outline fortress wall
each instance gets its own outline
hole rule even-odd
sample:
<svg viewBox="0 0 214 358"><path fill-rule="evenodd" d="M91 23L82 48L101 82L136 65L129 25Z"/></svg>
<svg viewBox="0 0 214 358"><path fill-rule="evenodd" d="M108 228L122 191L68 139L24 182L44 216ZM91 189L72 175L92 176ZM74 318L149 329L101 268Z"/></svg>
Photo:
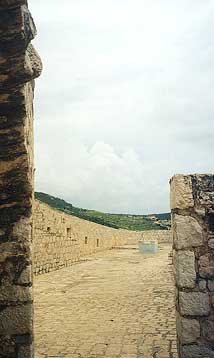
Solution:
<svg viewBox="0 0 214 358"><path fill-rule="evenodd" d="M174 255L173 259L176 285L176 292L177 327L179 358L198 357L214 357L214 175L175 175L171 181L171 201L173 232L173 241Z"/></svg>
<svg viewBox="0 0 214 358"><path fill-rule="evenodd" d="M148 230L150 231L145 231L141 233L142 235L142 239L146 241L153 240L157 240L159 244L160 243L172 243L172 231L170 230Z"/></svg>
<svg viewBox="0 0 214 358"><path fill-rule="evenodd" d="M36 200L34 204L34 273L37 275L59 269L63 267L71 265L74 262L80 261L84 257L93 253L126 244L131 237L135 238L139 233L126 230L114 229L78 218L64 213L52 208L46 204Z"/></svg>
<svg viewBox="0 0 214 358"><path fill-rule="evenodd" d="M136 234L129 238L127 243L131 245L131 244L136 245L134 244L138 244L138 242L143 240L144 241L157 240L159 244L164 243L171 243L172 245L172 231L170 230L145 230L147 231L136 232Z"/></svg>

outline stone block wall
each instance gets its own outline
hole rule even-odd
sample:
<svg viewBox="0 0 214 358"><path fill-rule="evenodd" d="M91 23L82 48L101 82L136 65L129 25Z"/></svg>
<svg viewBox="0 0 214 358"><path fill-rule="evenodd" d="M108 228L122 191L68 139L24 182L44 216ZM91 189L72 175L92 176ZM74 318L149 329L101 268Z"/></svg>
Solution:
<svg viewBox="0 0 214 358"><path fill-rule="evenodd" d="M170 230L150 230L142 232L142 240L148 241L153 240L157 240L159 244L160 243L172 243L172 231Z"/></svg>
<svg viewBox="0 0 214 358"><path fill-rule="evenodd" d="M36 200L34 204L34 272L36 275L56 270L69 265L82 259L86 256L96 252L109 249L126 244L129 239L139 237L140 233L124 230L120 230L111 228L71 216L52 208L46 204Z"/></svg>
<svg viewBox="0 0 214 358"><path fill-rule="evenodd" d="M175 272L176 290L177 329L178 341L179 357L184 358L198 358L196 357L210 358L214 357L214 175L176 175L171 180L171 202L173 233L173 241L174 255L173 259Z"/></svg>
<svg viewBox="0 0 214 358"><path fill-rule="evenodd" d="M33 94L34 84L33 79L41 73L41 62L36 52L30 42L36 34L36 29L25 0L0 0L0 7L0 358L29 358L33 356L33 315L32 304L33 300L32 293L32 212L33 190L33 173L34 169L33 158Z"/></svg>

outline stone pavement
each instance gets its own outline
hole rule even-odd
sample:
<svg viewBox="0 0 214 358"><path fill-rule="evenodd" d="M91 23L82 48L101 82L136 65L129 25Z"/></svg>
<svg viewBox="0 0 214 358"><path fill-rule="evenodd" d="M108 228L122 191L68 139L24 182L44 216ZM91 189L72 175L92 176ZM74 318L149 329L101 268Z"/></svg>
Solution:
<svg viewBox="0 0 214 358"><path fill-rule="evenodd" d="M174 298L174 287L172 273L172 266L168 257L170 246L163 245L158 254L149 255L141 254L134 248L124 248L107 251L90 256L87 261L82 262L61 270L35 277L35 336L36 358L165 358L177 358L176 343Z"/></svg>

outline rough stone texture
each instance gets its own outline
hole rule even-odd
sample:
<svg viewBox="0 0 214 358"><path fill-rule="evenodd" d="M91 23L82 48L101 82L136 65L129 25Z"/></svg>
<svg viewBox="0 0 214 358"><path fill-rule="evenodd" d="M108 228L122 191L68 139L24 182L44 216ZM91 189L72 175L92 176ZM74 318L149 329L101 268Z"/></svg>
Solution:
<svg viewBox="0 0 214 358"><path fill-rule="evenodd" d="M201 277L205 278L214 279L214 253L209 253L204 255L199 258L199 273Z"/></svg>
<svg viewBox="0 0 214 358"><path fill-rule="evenodd" d="M209 320L205 320L207 321L202 322L202 328L203 336L206 337L207 340L212 344L214 344L214 324L213 317L211 321L211 319Z"/></svg>
<svg viewBox="0 0 214 358"><path fill-rule="evenodd" d="M7 307L0 312L0 335L4 335L6 331L8 336L9 335L18 335L25 334L30 331L31 333L32 331L32 322L33 324L32 317L32 309L31 305L26 304L28 305L15 306Z"/></svg>
<svg viewBox="0 0 214 358"><path fill-rule="evenodd" d="M199 290L202 291L206 291L207 287L207 281L205 280L199 280L198 287L199 285Z"/></svg>
<svg viewBox="0 0 214 358"><path fill-rule="evenodd" d="M17 283L20 285L28 285L32 284L32 268L33 267L29 266L25 268L22 272L18 279L17 278Z"/></svg>
<svg viewBox="0 0 214 358"><path fill-rule="evenodd" d="M195 247L200 246L203 244L203 240L202 229L201 227L195 218L189 216L185 216L174 214L173 219L174 242L174 244L177 249L181 249Z"/></svg>
<svg viewBox="0 0 214 358"><path fill-rule="evenodd" d="M209 279L208 284L208 289L213 292L214 290L214 281L210 281Z"/></svg>
<svg viewBox="0 0 214 358"><path fill-rule="evenodd" d="M30 43L36 33L35 25L27 7L27 1L15 0L2 0L0 4L0 125L0 357L9 358L17 358L22 349L28 351L26 358L32 357L32 311L31 307L32 299L32 278L23 281L23 273L31 264L32 234L33 173L34 169L33 158L33 98L34 78L41 73L41 61ZM28 340L19 339L23 336L28 336Z"/></svg>
<svg viewBox="0 0 214 358"><path fill-rule="evenodd" d="M106 250L115 247L123 245L127 243L138 241L141 236L141 232L136 232L125 230L115 229L87 221L61 212L52 208L46 204L36 200L34 204L34 274L41 274L62 268L70 265L81 260L86 256L96 252Z"/></svg>
<svg viewBox="0 0 214 358"><path fill-rule="evenodd" d="M214 351L205 346L189 345L185 346L184 346L181 351L181 357L184 358L214 358Z"/></svg>
<svg viewBox="0 0 214 358"><path fill-rule="evenodd" d="M214 249L214 238L211 238L208 242L208 244L209 248Z"/></svg>
<svg viewBox="0 0 214 358"><path fill-rule="evenodd" d="M150 230L142 232L142 239L146 241L153 240L158 241L159 244L164 243L172 243L172 231L170 230Z"/></svg>
<svg viewBox="0 0 214 358"><path fill-rule="evenodd" d="M172 210L176 208L180 209L184 209L189 208L194 206L193 196L192 189L192 182L190 176L186 176L180 175L179 174L174 176L171 180L170 205Z"/></svg>
<svg viewBox="0 0 214 358"><path fill-rule="evenodd" d="M31 347L27 346L21 346L18 351L18 358L28 358L33 355L33 351Z"/></svg>
<svg viewBox="0 0 214 358"><path fill-rule="evenodd" d="M8 303L13 304L16 302L16 303L25 302L25 303L31 301L32 291L31 287L27 286L28 287L24 287L17 285L12 285L8 282L4 283L3 281L0 287L0 304L3 305L8 305Z"/></svg>
<svg viewBox="0 0 214 358"><path fill-rule="evenodd" d="M198 292L180 292L179 297L179 299L180 311L182 315L193 316L201 316L208 315L210 311L209 298L209 297L208 293Z"/></svg>
<svg viewBox="0 0 214 358"><path fill-rule="evenodd" d="M176 297L178 349L180 358L214 357L214 267L214 175L205 174L201 175L196 175L175 176L171 181L171 201L173 233L173 244L175 251L174 257L179 259L173 261L176 280L177 292ZM190 250L195 258L195 266L191 261L190 256ZM193 286L193 275L195 278L195 283Z"/></svg>
<svg viewBox="0 0 214 358"><path fill-rule="evenodd" d="M200 336L200 325L198 321L194 319L187 319L179 316L177 324L177 328L178 334L182 343L182 344L186 344L195 343Z"/></svg>
<svg viewBox="0 0 214 358"><path fill-rule="evenodd" d="M177 285L181 288L194 288L195 286L196 277L195 266L195 259L194 252L190 251L177 251L175 255L175 259L176 279Z"/></svg>
<svg viewBox="0 0 214 358"><path fill-rule="evenodd" d="M214 197L214 174L204 174L202 175L194 175L192 176L192 180L194 188L194 192L193 194L195 199L194 199L196 207L203 208L207 209L206 210L207 219L209 216L209 209L212 213L213 209ZM213 218L211 213L211 217L212 223L214 223Z"/></svg>

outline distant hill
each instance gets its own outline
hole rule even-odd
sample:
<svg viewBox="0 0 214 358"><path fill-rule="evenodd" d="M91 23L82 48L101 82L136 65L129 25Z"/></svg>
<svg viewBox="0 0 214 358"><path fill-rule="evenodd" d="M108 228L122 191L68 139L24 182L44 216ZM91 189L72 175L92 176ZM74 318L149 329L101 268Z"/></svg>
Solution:
<svg viewBox="0 0 214 358"><path fill-rule="evenodd" d="M171 220L171 214L169 213L162 213L160 214L154 214L158 219L163 220Z"/></svg>
<svg viewBox="0 0 214 358"><path fill-rule="evenodd" d="M80 218L86 220L110 227L118 229L120 228L125 229L137 231L152 230L168 230L171 224L170 221L170 214L168 213L147 215L116 214L112 214L100 212L95 210L90 210L76 207L60 198L55 197L45 193L39 192L35 192L35 198L45 203L54 208L62 211L66 213Z"/></svg>

